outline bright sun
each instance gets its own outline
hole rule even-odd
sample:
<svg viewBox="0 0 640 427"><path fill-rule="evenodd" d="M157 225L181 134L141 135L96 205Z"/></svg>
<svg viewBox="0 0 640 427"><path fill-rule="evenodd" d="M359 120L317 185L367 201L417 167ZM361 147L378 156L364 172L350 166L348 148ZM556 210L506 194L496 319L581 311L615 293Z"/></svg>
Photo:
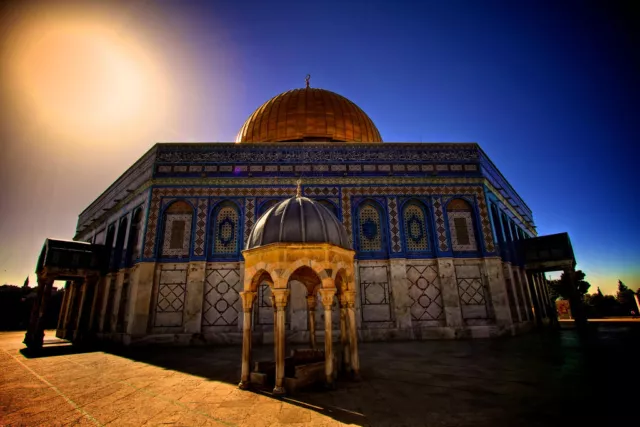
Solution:
<svg viewBox="0 0 640 427"><path fill-rule="evenodd" d="M157 120L164 104L158 101L158 93L166 93L166 86L162 81L156 62L152 60L150 51L144 48L129 34L98 15L66 15L53 12L28 17L14 30L3 62L7 68L13 103L19 105L33 123L58 133L78 136L129 129Z"/></svg>

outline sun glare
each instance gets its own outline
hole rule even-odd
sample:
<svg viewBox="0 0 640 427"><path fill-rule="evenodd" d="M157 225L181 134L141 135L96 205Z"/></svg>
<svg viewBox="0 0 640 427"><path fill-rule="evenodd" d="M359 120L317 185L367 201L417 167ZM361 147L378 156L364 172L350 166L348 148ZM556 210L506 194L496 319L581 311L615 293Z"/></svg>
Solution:
<svg viewBox="0 0 640 427"><path fill-rule="evenodd" d="M157 99L166 96L167 85L150 50L145 48L128 32L98 14L65 14L53 12L27 16L14 29L4 62L8 69L9 87L12 93L11 101L29 118L33 125L42 126L56 134L82 138L107 134L128 132L160 120L167 104L166 99Z"/></svg>

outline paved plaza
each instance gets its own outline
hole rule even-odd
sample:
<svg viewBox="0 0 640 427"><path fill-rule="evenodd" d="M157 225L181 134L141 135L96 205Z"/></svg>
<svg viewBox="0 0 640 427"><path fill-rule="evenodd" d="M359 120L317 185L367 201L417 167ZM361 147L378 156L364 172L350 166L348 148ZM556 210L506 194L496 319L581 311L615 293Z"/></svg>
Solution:
<svg viewBox="0 0 640 427"><path fill-rule="evenodd" d="M52 331L47 331L43 355L32 358L23 352L22 332L0 332L0 426L112 425L119 426L162 425L190 426L351 425L393 426L503 426L596 425L609 426L634 423L633 406L638 387L638 352L639 327L631 325L599 326L598 337L585 345L566 324L559 333L531 333L523 336L494 340L361 343L362 382L340 381L335 390L309 391L282 399L273 398L268 392L241 391L236 387L240 374L241 347L165 347L78 349L54 339ZM255 349L264 358L274 350L269 346Z"/></svg>

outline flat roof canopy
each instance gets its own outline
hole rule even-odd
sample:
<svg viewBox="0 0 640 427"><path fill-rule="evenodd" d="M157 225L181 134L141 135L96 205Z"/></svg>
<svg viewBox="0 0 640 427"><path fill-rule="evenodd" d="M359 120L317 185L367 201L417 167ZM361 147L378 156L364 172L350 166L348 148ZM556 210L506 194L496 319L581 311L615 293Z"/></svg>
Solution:
<svg viewBox="0 0 640 427"><path fill-rule="evenodd" d="M571 243L567 232L521 240L517 242L520 257L524 262L525 269L533 271L542 272L557 271L575 268L576 263Z"/></svg>

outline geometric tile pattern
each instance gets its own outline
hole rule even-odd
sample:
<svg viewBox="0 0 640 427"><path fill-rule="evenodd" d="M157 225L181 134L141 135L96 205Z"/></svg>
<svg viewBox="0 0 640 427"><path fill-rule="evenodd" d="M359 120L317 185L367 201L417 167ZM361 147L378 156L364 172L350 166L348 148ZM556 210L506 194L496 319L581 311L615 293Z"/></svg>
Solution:
<svg viewBox="0 0 640 427"><path fill-rule="evenodd" d="M207 222L208 199L202 198L198 200L196 220L196 224L194 254L196 256L204 256L205 252L205 241Z"/></svg>
<svg viewBox="0 0 640 427"><path fill-rule="evenodd" d="M494 252L495 248L489 215L484 195L480 193L476 194L476 198L478 209L480 214L480 218L479 218L481 226L486 250L490 252Z"/></svg>
<svg viewBox="0 0 640 427"><path fill-rule="evenodd" d="M256 199L253 197L249 197L245 199L245 203L244 234L243 247L245 247L247 241L250 233L255 222L256 218L255 219Z"/></svg>
<svg viewBox="0 0 640 427"><path fill-rule="evenodd" d="M408 251L424 251L429 250L424 211L422 210L420 206L414 203L409 203L404 207L403 214L403 222L406 246Z"/></svg>
<svg viewBox="0 0 640 427"><path fill-rule="evenodd" d="M477 245L474 232L471 212L452 211L448 213L449 227L451 238L452 247L454 251L477 251ZM458 241L458 231L455 225L455 220L456 218L465 220L466 230L468 238L468 242L462 243Z"/></svg>
<svg viewBox="0 0 640 427"><path fill-rule="evenodd" d="M387 266L361 266L359 269L360 273L361 303L362 318L364 322L391 321L390 289Z"/></svg>
<svg viewBox="0 0 640 427"><path fill-rule="evenodd" d="M437 231L439 249L443 252L449 250L447 235L446 237L446 232L444 219L441 198L439 197L432 197L432 202L434 209L434 213L436 225L436 233Z"/></svg>
<svg viewBox="0 0 640 427"><path fill-rule="evenodd" d="M359 228L360 248L361 251L370 251L374 252L382 250L381 229L380 215L377 209L370 204L366 204L360 208Z"/></svg>
<svg viewBox="0 0 640 427"><path fill-rule="evenodd" d="M156 310L159 313L178 312L182 312L184 305L185 292L186 284L174 283L176 284L160 284L158 291L158 300Z"/></svg>
<svg viewBox="0 0 640 427"><path fill-rule="evenodd" d="M462 278L457 280L460 299L463 304L468 305L485 305L486 302L484 288L482 281L482 278Z"/></svg>
<svg viewBox="0 0 640 427"><path fill-rule="evenodd" d="M410 309L412 320L440 320L444 318L443 304L442 299L441 290L438 284L438 273L434 266L414 265L407 265L407 278L409 282L408 294L412 302Z"/></svg>
<svg viewBox="0 0 640 427"><path fill-rule="evenodd" d="M214 222L215 226L213 233L215 233L214 254L235 254L237 251L239 217L237 208L228 205L224 205L220 208L218 208L216 217Z"/></svg>
<svg viewBox="0 0 640 427"><path fill-rule="evenodd" d="M238 313L236 304L239 299L240 283L240 277L237 269L217 269L212 271L208 274L205 282L202 326L233 326L238 324Z"/></svg>
<svg viewBox="0 0 640 427"><path fill-rule="evenodd" d="M401 252L401 242L399 232L399 224L397 206L397 197L387 197L387 204L389 215L389 227L391 242L391 248L392 252Z"/></svg>
<svg viewBox="0 0 640 427"><path fill-rule="evenodd" d="M353 234L351 212L351 204L352 196L413 196L417 197L446 196L476 196L478 210L482 227L484 246L489 251L495 251L493 239L482 187L471 183L466 185L453 183L443 186L421 185L386 186L377 187L373 186L327 187L305 187L305 193L309 196L329 194L341 195L343 223L350 238ZM144 246L144 258L150 258L154 257L154 248L158 227L158 220L160 209L160 201L162 197L245 197L245 203L254 205L251 209L255 209L255 197L291 197L295 190L293 186L279 187L258 187L248 188L208 186L201 187L184 187L154 188L152 191L147 229ZM441 251L449 250L447 242L441 240L441 232L436 230L438 237L438 244ZM252 226L255 220L255 210L251 213L245 209L245 216ZM438 218L438 209L434 199L434 209L437 230L439 229ZM245 242L248 237L251 228L248 223L245 227ZM327 181L332 181L336 178L328 178Z"/></svg>

